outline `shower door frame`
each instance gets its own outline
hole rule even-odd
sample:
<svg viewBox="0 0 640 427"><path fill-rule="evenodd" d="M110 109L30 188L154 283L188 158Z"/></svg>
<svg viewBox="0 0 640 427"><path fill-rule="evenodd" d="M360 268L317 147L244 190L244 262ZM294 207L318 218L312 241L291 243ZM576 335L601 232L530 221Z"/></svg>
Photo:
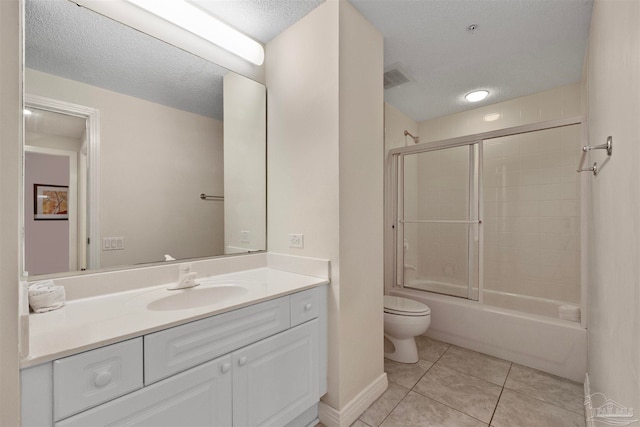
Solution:
<svg viewBox="0 0 640 427"><path fill-rule="evenodd" d="M573 117L544 121L531 124L515 126L498 130L407 146L389 150L387 159L389 175L388 179L389 199L392 211L386 222L391 229L392 238L390 244L385 246L389 252L387 265L392 268L392 282L387 285L387 290L398 287L404 288L404 254L402 254L401 269L399 265L399 242L403 242L403 235L399 236L401 228L399 221L399 202L401 193L404 189L404 182L400 183L400 160L406 155L476 144L479 144L478 155L478 217L478 231L479 235L478 252L478 300L466 299L472 302L483 303L483 274L484 262L483 229L482 177L483 173L482 156L483 141L498 138L575 125L584 125L584 116L574 116ZM582 326L585 327L587 320L585 309L587 304L586 281L586 217L586 197L583 189L581 200L581 223L581 292ZM586 131L586 126L582 126L582 141L586 146L588 138ZM444 294L439 294L444 297L461 298ZM402 280L398 280L399 274Z"/></svg>

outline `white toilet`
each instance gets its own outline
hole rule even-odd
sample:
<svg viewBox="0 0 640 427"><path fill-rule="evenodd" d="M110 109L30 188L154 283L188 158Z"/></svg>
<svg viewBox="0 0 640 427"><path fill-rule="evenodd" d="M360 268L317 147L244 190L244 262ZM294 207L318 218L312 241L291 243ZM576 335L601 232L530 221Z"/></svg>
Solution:
<svg viewBox="0 0 640 427"><path fill-rule="evenodd" d="M384 295L384 336L393 345L392 349L387 350L387 345L385 345L385 357L396 362L407 363L416 363L419 359L415 337L424 333L428 328L430 324L430 308L426 305L417 301L400 297Z"/></svg>

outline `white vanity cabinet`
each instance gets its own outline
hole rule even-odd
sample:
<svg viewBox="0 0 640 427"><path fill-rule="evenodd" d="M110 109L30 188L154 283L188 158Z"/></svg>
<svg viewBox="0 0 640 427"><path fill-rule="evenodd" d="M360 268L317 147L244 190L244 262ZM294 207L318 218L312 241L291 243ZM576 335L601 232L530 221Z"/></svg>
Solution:
<svg viewBox="0 0 640 427"><path fill-rule="evenodd" d="M316 418L319 399L325 391L326 353L326 285L164 330L135 339L93 350L22 371L23 426L43 426L74 427L111 425L162 426L219 426L223 427L274 426L305 426ZM126 342L127 348L144 343L144 354L132 350L126 367L119 362L112 371L128 369L126 377L136 378L130 392L101 392L104 398L96 397L88 403L63 412L52 409L71 399L59 384L61 379L54 368L58 364L65 366L67 378L74 358L79 358L94 370L87 377L102 384L104 368L101 353L113 364L113 353ZM88 383L82 380L82 372L78 372L77 381L69 383L71 388L82 389ZM140 380L144 371L144 387Z"/></svg>

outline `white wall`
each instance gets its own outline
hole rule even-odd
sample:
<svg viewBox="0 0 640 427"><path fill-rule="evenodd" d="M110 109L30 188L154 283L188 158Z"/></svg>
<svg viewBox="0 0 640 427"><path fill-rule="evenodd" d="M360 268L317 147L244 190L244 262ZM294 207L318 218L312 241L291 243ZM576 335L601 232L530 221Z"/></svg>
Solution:
<svg viewBox="0 0 640 427"><path fill-rule="evenodd" d="M19 413L20 409L19 392L18 332L18 252L18 241L19 195L20 181L19 168L21 152L21 107L22 103L20 66L21 62L21 52L19 24L20 20L20 8L17 0L2 0L0 4L0 56L2 60L0 64L0 191L3 201L0 213L0 388L2 395L0 402L0 426L19 426Z"/></svg>
<svg viewBox="0 0 640 427"><path fill-rule="evenodd" d="M604 143L608 135L613 136L614 148L612 157L606 162L606 155L601 150L590 152L590 162L597 161L602 167L597 177L590 177L588 264L589 268L588 290L589 294L588 367L592 393L599 392L626 407L634 409L635 419L640 409L640 292L640 41L640 3L636 0L596 0L593 9L588 57L589 143L593 145Z"/></svg>
<svg viewBox="0 0 640 427"><path fill-rule="evenodd" d="M268 247L269 251L331 259L331 289L329 299L329 354L328 393L322 400L338 411L342 410L367 386L383 375L382 328L382 219L383 206L382 37L347 2L330 0L321 5L268 44L266 70L268 93ZM304 249L288 248L288 233L304 233Z"/></svg>
<svg viewBox="0 0 640 427"><path fill-rule="evenodd" d="M234 253L240 249L251 250L264 250L266 246L266 188L265 184L266 174L266 93L264 86L236 73L227 73L224 77L224 224L225 253ZM242 241L241 232L249 232L249 242Z"/></svg>
<svg viewBox="0 0 640 427"><path fill-rule="evenodd" d="M26 68L25 92L100 109L100 138L101 188L100 225L101 237L125 237L125 250L101 252L101 267L124 265L164 260L164 253L179 259L209 256L224 253L224 203L200 200L199 194L223 194L223 165L222 122L216 120Z"/></svg>

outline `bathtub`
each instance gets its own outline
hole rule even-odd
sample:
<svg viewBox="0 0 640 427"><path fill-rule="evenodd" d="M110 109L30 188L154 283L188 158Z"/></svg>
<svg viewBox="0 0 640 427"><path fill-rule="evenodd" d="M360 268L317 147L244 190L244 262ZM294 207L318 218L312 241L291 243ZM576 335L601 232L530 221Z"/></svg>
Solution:
<svg viewBox="0 0 640 427"><path fill-rule="evenodd" d="M587 369L587 331L578 323L489 305L470 300L407 288L395 287L387 292L392 295L410 298L427 304L431 309L431 324L425 336L440 340L547 372L582 383ZM491 297L487 290L483 298Z"/></svg>
<svg viewBox="0 0 640 427"><path fill-rule="evenodd" d="M489 306L504 308L532 314L536 314L554 318L559 318L560 307L564 305L578 305L574 302L562 301L493 290L483 289L483 303ZM468 291L467 285L462 285L447 283L440 281L425 279L414 279L409 281L405 286L412 289L466 298ZM478 288L472 288L472 292L471 299L478 300Z"/></svg>

